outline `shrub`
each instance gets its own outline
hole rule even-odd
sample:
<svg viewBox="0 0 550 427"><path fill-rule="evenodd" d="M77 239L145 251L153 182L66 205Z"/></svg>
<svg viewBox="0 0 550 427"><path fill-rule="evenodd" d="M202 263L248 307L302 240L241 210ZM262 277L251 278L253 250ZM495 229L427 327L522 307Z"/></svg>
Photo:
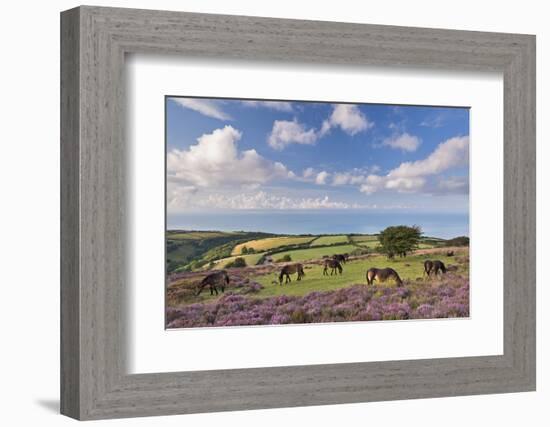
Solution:
<svg viewBox="0 0 550 427"><path fill-rule="evenodd" d="M469 282L467 278L448 273L442 283L429 286L405 281L405 287L355 285L337 290L321 292L316 291L302 296L289 296L285 295L262 298L250 298L245 294L253 294L262 289L261 285L252 281L239 287L239 293L227 293L214 302L189 304L183 307L175 307L167 311L167 328L210 326L232 326L291 323L311 323L353 321L423 319L465 317L469 316ZM179 299L169 298L169 303L176 305Z"/></svg>
<svg viewBox="0 0 550 427"><path fill-rule="evenodd" d="M288 262L292 261L292 259L290 255L288 253L281 258L277 259L275 262L279 263L282 262Z"/></svg>
<svg viewBox="0 0 550 427"><path fill-rule="evenodd" d="M242 268L247 266L245 259L241 257L237 257L232 261L227 264L226 264L225 268Z"/></svg>

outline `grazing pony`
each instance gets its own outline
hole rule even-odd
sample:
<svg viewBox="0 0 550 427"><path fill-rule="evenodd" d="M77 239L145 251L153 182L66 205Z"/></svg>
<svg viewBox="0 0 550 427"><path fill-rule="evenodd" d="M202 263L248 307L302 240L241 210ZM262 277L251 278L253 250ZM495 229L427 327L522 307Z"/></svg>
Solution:
<svg viewBox="0 0 550 427"><path fill-rule="evenodd" d="M425 273L429 276L431 276L432 271L436 277L439 273L443 274L447 272L447 269L442 261L438 260L430 261L432 260L426 260L424 263L424 269Z"/></svg>
<svg viewBox="0 0 550 427"><path fill-rule="evenodd" d="M373 285L374 280L378 280L380 282L385 282L389 278L393 278L396 282L398 286L402 286L403 283L397 272L391 268L385 268L381 269L377 268L370 268L366 273L366 277L368 285Z"/></svg>
<svg viewBox="0 0 550 427"><path fill-rule="evenodd" d="M332 258L334 260L342 264L343 263L345 265L349 258L349 254L345 253L346 254L334 254Z"/></svg>
<svg viewBox="0 0 550 427"><path fill-rule="evenodd" d="M451 257L454 256L454 251L447 251L446 255L447 257Z"/></svg>
<svg viewBox="0 0 550 427"><path fill-rule="evenodd" d="M331 271L330 275L336 274L337 269L339 274L342 274L343 270L342 266L338 260L334 258L332 259L326 259L324 263L324 267L323 274L328 276L328 268L331 268Z"/></svg>
<svg viewBox="0 0 550 427"><path fill-rule="evenodd" d="M427 261L424 261L424 275L426 275L429 277L431 272L433 268L433 261L429 260L425 260Z"/></svg>
<svg viewBox="0 0 550 427"><path fill-rule="evenodd" d="M286 276L285 284L291 282L290 274L297 273L297 280L300 281L305 274L302 264L298 263L283 266L280 272L279 277L279 284L282 285L283 279Z"/></svg>
<svg viewBox="0 0 550 427"><path fill-rule="evenodd" d="M202 280L198 286L198 290L196 295L198 296L207 285L210 289L210 295L214 295L214 291L217 296L218 292L217 286L220 286L221 291L223 294L225 290L225 286L229 284L229 276L225 270L220 270L220 271L212 273L208 275Z"/></svg>
<svg viewBox="0 0 550 427"><path fill-rule="evenodd" d="M447 272L446 266L445 266L443 262L438 260L434 260L433 263L433 270L432 270L434 273L436 275L441 272L443 274Z"/></svg>

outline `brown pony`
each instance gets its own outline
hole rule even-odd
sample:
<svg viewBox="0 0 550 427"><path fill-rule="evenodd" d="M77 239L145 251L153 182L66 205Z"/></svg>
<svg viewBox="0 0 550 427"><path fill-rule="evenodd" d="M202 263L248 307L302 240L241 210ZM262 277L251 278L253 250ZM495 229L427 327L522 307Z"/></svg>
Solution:
<svg viewBox="0 0 550 427"><path fill-rule="evenodd" d="M286 265L280 270L279 281L280 285L282 285L283 279L286 276L285 284L291 282L290 275L297 273L297 279L299 282L304 275L305 277L305 273L302 265L303 264L297 263L295 264Z"/></svg>
<svg viewBox="0 0 550 427"><path fill-rule="evenodd" d="M343 270L342 266L338 260L334 258L332 259L326 259L324 263L324 266L323 275L328 275L328 268L331 268L331 272L330 275L336 274L337 269L339 274L342 274Z"/></svg>
<svg viewBox="0 0 550 427"><path fill-rule="evenodd" d="M436 275L440 274L438 273L445 274L447 271L446 267L443 262L438 260L434 260L433 263L433 271L435 275Z"/></svg>
<svg viewBox="0 0 550 427"><path fill-rule="evenodd" d="M198 296L206 286L209 286L211 295L218 294L217 286L219 285L222 293L224 294L225 286L229 284L229 276L225 270L220 270L220 271L212 273L208 275L202 280L198 286L198 290L196 295Z"/></svg>
<svg viewBox="0 0 550 427"><path fill-rule="evenodd" d="M442 261L438 260L430 261L432 260L426 260L424 263L424 269L425 273L429 276L431 276L432 271L436 277L439 273L443 274L447 272L447 268L446 267Z"/></svg>
<svg viewBox="0 0 550 427"><path fill-rule="evenodd" d="M398 286L402 286L403 283L397 272L394 269L390 268L378 269L380 268L371 268L366 272L366 277L368 285L373 285L374 280L377 280L381 282L385 282L388 278L392 278L396 281Z"/></svg>
<svg viewBox="0 0 550 427"><path fill-rule="evenodd" d="M334 254L332 258L334 260L342 264L346 264L349 258L349 254L345 253L346 254Z"/></svg>
<svg viewBox="0 0 550 427"><path fill-rule="evenodd" d="M429 260L425 260L427 261L424 261L424 275L430 276L430 274L433 268L433 261Z"/></svg>

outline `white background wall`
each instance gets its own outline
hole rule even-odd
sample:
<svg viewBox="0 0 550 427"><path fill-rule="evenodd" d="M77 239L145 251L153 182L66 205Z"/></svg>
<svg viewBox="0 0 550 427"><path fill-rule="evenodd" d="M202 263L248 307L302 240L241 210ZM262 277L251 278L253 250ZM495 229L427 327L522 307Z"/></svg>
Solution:
<svg viewBox="0 0 550 427"><path fill-rule="evenodd" d="M59 347L59 11L76 6L78 1L47 1L3 2L0 26L2 44L0 72L0 201L0 287L1 362L0 389L2 407L0 418L3 425L12 426L22 425L61 426L74 422L58 414ZM218 425L261 426L300 425L333 426L347 423L355 425L461 426L482 423L503 426L531 425L541 426L550 424L550 372L547 361L550 337L548 333L550 293L543 287L549 276L543 269L548 253L543 241L548 238L548 192L543 183L549 181L548 152L549 125L543 121L550 116L548 85L550 70L550 27L544 1L526 0L519 2L464 0L453 2L416 0L365 2L346 0L334 2L283 0L265 2L256 0L118 1L94 1L100 5L278 17L477 30L528 33L537 34L538 114L538 316L538 392L527 393L314 407L109 421L110 425L130 426L161 425L213 426Z"/></svg>

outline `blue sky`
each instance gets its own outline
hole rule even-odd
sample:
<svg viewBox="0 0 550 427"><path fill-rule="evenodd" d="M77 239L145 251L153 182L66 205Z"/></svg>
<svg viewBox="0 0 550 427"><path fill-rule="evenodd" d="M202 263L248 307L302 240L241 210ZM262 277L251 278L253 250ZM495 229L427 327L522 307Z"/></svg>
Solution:
<svg viewBox="0 0 550 427"><path fill-rule="evenodd" d="M469 109L461 108L296 102L245 101L221 99L171 97L166 100L167 163L167 215L189 212L261 210L342 210L363 209L381 211L467 213L469 188Z"/></svg>

